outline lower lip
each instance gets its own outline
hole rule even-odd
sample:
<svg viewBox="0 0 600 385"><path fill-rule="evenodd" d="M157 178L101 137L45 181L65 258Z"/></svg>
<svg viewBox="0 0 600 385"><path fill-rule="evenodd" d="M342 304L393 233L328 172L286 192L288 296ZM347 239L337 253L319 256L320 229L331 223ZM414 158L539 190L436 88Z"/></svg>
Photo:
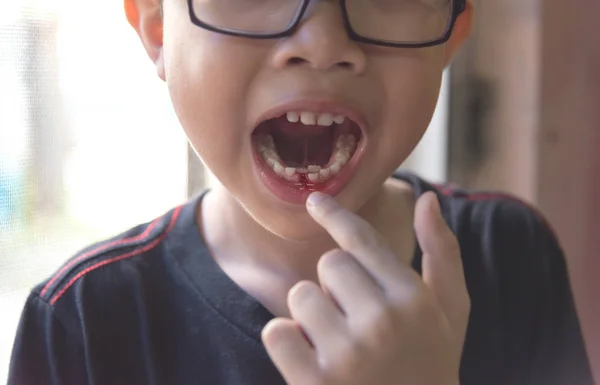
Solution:
<svg viewBox="0 0 600 385"><path fill-rule="evenodd" d="M271 193L283 201L294 204L304 205L309 195L313 192L318 191L331 196L335 196L340 193L350 180L354 174L361 156L364 150L364 138L358 144L357 148L351 159L340 171L336 176L326 182L315 184L310 183L300 186L286 180L279 176L272 170L253 146L253 151L255 170L259 178Z"/></svg>

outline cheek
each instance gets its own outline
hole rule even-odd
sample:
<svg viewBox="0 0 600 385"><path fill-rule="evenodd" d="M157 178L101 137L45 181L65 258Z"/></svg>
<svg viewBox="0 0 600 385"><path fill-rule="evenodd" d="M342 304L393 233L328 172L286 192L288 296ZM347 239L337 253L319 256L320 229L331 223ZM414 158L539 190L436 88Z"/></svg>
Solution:
<svg viewBox="0 0 600 385"><path fill-rule="evenodd" d="M383 112L382 133L379 137L378 147L381 155L393 160L394 168L400 165L414 148L425 132L431 120L437 103L444 68L443 53L438 50L424 50L415 57L404 58L395 64L389 62L384 70L386 76L385 89L386 108Z"/></svg>
<svg viewBox="0 0 600 385"><path fill-rule="evenodd" d="M257 56L256 50L249 52L247 48L235 43L233 38L209 32L193 26L189 22L183 27L165 22L164 52L165 58L165 73L169 91L175 111L190 142L206 164L216 173L223 167L231 167L242 158L239 155L249 137L246 125L247 95L257 65L251 60ZM244 61L244 65L235 64Z"/></svg>

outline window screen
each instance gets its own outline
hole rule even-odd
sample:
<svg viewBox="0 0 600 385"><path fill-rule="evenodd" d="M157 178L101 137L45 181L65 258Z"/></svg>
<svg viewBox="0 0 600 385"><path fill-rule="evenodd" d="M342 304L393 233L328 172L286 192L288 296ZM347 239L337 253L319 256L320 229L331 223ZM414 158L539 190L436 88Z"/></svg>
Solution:
<svg viewBox="0 0 600 385"><path fill-rule="evenodd" d="M98 1L92 7L85 0L9 0L0 3L0 383L5 383L14 335L25 298L32 286L44 279L67 258L89 243L110 236L161 214L186 199L188 156L185 139L170 105L165 85L159 80L136 35L126 22L121 1Z"/></svg>

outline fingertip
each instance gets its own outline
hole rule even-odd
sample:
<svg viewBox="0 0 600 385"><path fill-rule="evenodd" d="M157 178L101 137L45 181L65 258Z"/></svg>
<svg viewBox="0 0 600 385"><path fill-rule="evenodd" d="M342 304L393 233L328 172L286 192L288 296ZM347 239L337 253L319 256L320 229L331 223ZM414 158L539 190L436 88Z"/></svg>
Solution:
<svg viewBox="0 0 600 385"><path fill-rule="evenodd" d="M321 215L325 212L325 207L333 201L333 198L326 194L321 192L315 191L310 194L307 199L306 203L306 207L309 213L313 215Z"/></svg>
<svg viewBox="0 0 600 385"><path fill-rule="evenodd" d="M261 337L264 343L271 346L276 345L283 341L291 333L295 332L299 327L293 320L281 318L274 318L267 323L262 330Z"/></svg>
<svg viewBox="0 0 600 385"><path fill-rule="evenodd" d="M275 318L268 322L266 326L262 329L261 337L266 350L275 365L286 379L295 378L301 378L303 375L302 371L308 369L312 370L316 369L315 352L310 342L299 324L295 320L283 318Z"/></svg>
<svg viewBox="0 0 600 385"><path fill-rule="evenodd" d="M432 210L433 213L441 215L441 209L439 201L437 194L432 191L426 191L420 198L417 202L417 206L421 205L428 210Z"/></svg>
<svg viewBox="0 0 600 385"><path fill-rule="evenodd" d="M430 191L423 194L417 203L415 210L415 221L414 225L417 237L423 247L428 248L439 241L447 244L454 243L454 234L445 218L444 219L438 195Z"/></svg>
<svg viewBox="0 0 600 385"><path fill-rule="evenodd" d="M434 211L436 213L441 217L441 208L439 200L437 194L436 194L433 192L427 192L430 194L428 194L430 201L430 206Z"/></svg>
<svg viewBox="0 0 600 385"><path fill-rule="evenodd" d="M306 203L307 206L311 207L320 205L323 201L329 198L330 197L326 194L318 191L313 191L308 197Z"/></svg>

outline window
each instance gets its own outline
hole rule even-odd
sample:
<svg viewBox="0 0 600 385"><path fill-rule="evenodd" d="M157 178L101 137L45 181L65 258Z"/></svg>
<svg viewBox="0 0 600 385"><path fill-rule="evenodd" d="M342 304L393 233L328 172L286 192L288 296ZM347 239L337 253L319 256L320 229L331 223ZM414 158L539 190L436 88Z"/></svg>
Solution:
<svg viewBox="0 0 600 385"><path fill-rule="evenodd" d="M68 257L94 241L116 234L132 226L160 215L186 198L187 162L186 140L168 100L166 88L158 78L134 32L125 21L120 1L97 2L94 7L95 17L81 17L91 11L87 2L76 0L11 0L0 4L0 310L0 383L5 383L11 348L23 303L31 288L57 269Z"/></svg>

